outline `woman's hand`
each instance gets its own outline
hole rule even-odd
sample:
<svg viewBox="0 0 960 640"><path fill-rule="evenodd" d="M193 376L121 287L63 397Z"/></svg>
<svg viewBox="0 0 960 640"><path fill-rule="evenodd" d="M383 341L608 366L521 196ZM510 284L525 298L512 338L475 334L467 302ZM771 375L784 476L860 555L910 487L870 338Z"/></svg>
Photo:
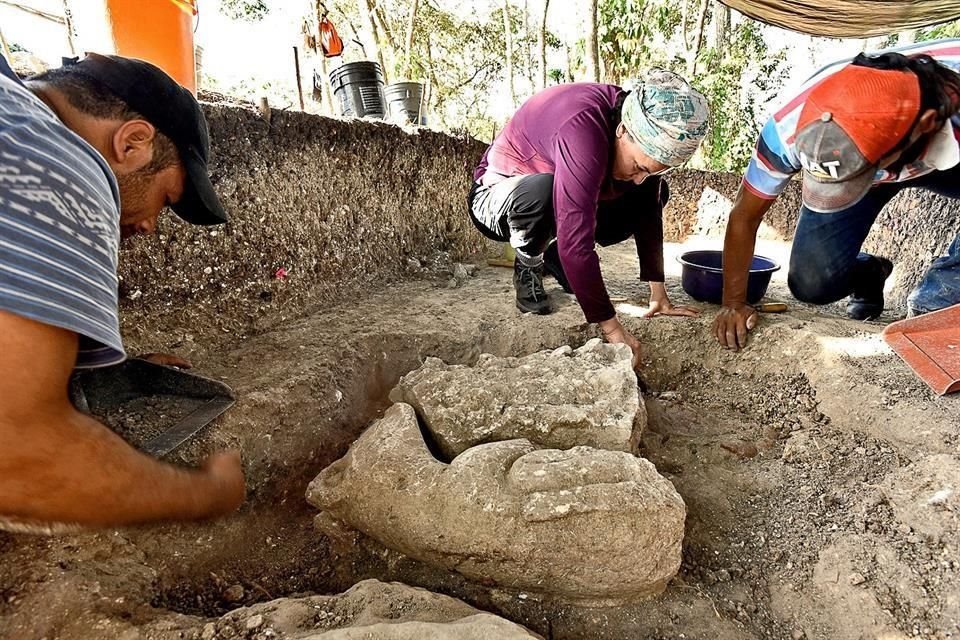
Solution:
<svg viewBox="0 0 960 640"><path fill-rule="evenodd" d="M664 283L660 282L650 282L651 295L648 309L642 316L648 318L659 315L668 316L691 317L698 317L700 313L699 309L685 305L673 305L666 291Z"/></svg>

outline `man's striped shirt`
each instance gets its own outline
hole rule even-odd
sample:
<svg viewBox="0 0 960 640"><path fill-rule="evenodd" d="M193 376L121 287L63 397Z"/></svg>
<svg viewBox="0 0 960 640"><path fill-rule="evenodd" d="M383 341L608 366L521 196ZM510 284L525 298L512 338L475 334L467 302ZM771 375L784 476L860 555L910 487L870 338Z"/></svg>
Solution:
<svg viewBox="0 0 960 640"><path fill-rule="evenodd" d="M825 67L808 80L765 124L744 178L744 186L757 196L767 199L776 198L783 190L793 175L800 171L802 167L795 147L796 127L807 97L819 83L848 64L851 60L841 60ZM916 178L936 170L950 169L960 163L960 117L955 115L932 139L920 157L895 173L881 169L877 171L874 183L902 182ZM960 71L960 39L948 39L921 43L899 48L885 50L877 53L897 52L907 55L927 54L956 71ZM883 100L883 96L876 96L877 100Z"/></svg>
<svg viewBox="0 0 960 640"><path fill-rule="evenodd" d="M116 181L106 161L95 149L68 128L38 97L28 90L0 56L0 310L77 333L81 339L76 367L94 367L114 364L125 359L119 329L116 268L119 238L119 195Z"/></svg>

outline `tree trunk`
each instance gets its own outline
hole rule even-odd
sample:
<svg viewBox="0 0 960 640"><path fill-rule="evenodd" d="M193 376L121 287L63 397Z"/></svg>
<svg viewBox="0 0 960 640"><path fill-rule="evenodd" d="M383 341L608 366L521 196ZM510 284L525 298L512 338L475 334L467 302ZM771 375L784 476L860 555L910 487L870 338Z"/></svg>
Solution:
<svg viewBox="0 0 960 640"><path fill-rule="evenodd" d="M366 20L366 26L372 42L373 50L381 67L385 83L389 83L388 76L388 72L380 43L379 33L375 22L374 13L373 0L365 0L361 12Z"/></svg>
<svg viewBox="0 0 960 640"><path fill-rule="evenodd" d="M686 71L688 80L692 80L696 73L697 69L697 59L702 47L706 21L706 16L709 6L709 0L701 0L700 10L693 35L694 38L692 47L688 50L687 65Z"/></svg>
<svg viewBox="0 0 960 640"><path fill-rule="evenodd" d="M514 82L514 75L512 30L509 15L509 0L502 0L503 23L504 27L505 53L506 72L508 83L510 103L512 107L516 107L516 94Z"/></svg>
<svg viewBox="0 0 960 640"><path fill-rule="evenodd" d="M547 76L546 45L547 21L548 11L550 0L544 0L542 17L538 37L539 62L540 82L540 89L546 88Z"/></svg>
<svg viewBox="0 0 960 640"><path fill-rule="evenodd" d="M729 39L731 27L731 16L730 9L719 0L713 0L712 20L713 26L710 39L708 41L710 47L719 51L725 51L729 44Z"/></svg>
<svg viewBox="0 0 960 640"><path fill-rule="evenodd" d="M440 124L447 126L441 108L444 99L442 93L438 91L439 87L434 69L432 50L432 41L430 32L426 31L426 64L429 81L429 91L426 97L425 111L438 119Z"/></svg>
<svg viewBox="0 0 960 640"><path fill-rule="evenodd" d="M412 80L412 69L411 65L415 28L415 21L419 5L419 0L411 0L411 6L408 18L405 44L404 55L404 72L406 80Z"/></svg>
<svg viewBox="0 0 960 640"><path fill-rule="evenodd" d="M900 33L898 39L898 45L901 46L907 45L915 43L918 33L918 29L910 29Z"/></svg>
<svg viewBox="0 0 960 640"><path fill-rule="evenodd" d="M524 44L523 48L524 54L524 69L529 88L530 95L536 91L536 86L534 78L534 67L531 52L530 21L529 8L529 0L523 0L523 36Z"/></svg>
<svg viewBox="0 0 960 640"><path fill-rule="evenodd" d="M382 6L378 3L375 7L374 16L377 22L378 27L381 33L384 36L389 49L393 52L399 51L399 47L387 20Z"/></svg>
<svg viewBox="0 0 960 640"><path fill-rule="evenodd" d="M691 0L681 0L681 33L683 45L686 49L690 49L690 42L688 25L689 19L689 4Z"/></svg>
<svg viewBox="0 0 960 640"><path fill-rule="evenodd" d="M593 82L599 82L600 78L600 70L598 50L597 18L598 10L598 0L588 0L587 31L585 46L586 68L587 80Z"/></svg>

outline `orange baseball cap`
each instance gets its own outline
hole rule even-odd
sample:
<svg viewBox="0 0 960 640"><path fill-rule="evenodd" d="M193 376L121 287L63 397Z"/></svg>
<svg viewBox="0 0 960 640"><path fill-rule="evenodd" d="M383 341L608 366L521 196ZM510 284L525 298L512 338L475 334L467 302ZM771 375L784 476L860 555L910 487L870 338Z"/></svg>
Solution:
<svg viewBox="0 0 960 640"><path fill-rule="evenodd" d="M847 65L817 85L809 94L799 117L795 144L803 169L802 199L807 208L822 213L831 213L845 209L859 202L871 188L880 161L891 153L910 133L920 114L921 96L919 81L916 75L907 70L884 70L855 65Z"/></svg>

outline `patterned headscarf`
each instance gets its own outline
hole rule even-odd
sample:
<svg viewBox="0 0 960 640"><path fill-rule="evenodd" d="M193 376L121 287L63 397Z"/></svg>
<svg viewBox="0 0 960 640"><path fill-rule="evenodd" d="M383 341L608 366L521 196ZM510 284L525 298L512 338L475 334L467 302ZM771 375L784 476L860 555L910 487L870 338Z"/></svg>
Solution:
<svg viewBox="0 0 960 640"><path fill-rule="evenodd" d="M637 81L623 103L621 121L644 153L662 164L673 167L683 164L693 155L706 133L709 116L708 104L704 96L692 87L678 74L662 69L652 69L645 80Z"/></svg>

